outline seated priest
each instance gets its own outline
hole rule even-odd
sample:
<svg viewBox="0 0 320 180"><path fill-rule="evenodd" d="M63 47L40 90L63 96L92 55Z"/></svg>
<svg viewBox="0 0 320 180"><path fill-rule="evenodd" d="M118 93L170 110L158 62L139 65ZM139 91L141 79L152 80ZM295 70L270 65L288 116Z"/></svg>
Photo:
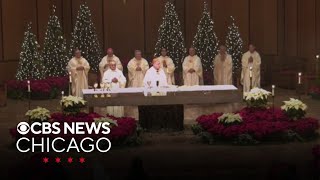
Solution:
<svg viewBox="0 0 320 180"><path fill-rule="evenodd" d="M123 71L123 67L120 60L117 56L115 56L112 48L108 48L107 51L107 55L103 57L100 63L99 64L99 69L101 76L102 79L105 71L106 72L109 68L109 64L111 61L115 61L116 63L117 69L121 70L122 71Z"/></svg>
<svg viewBox="0 0 320 180"><path fill-rule="evenodd" d="M109 69L105 72L104 73L102 81L104 83L111 83L111 89L124 88L125 88L126 83L126 79L122 72L122 71L117 68L117 64L115 61L111 60L109 64ZM107 109L107 113L110 115L117 117L123 117L124 115L124 107L122 106L108 106Z"/></svg>
<svg viewBox="0 0 320 180"><path fill-rule="evenodd" d="M153 88L155 87L159 87L168 86L166 75L164 71L161 67L161 63L159 59L153 59L152 64L154 65L148 70L147 71L143 81L145 87Z"/></svg>
<svg viewBox="0 0 320 180"><path fill-rule="evenodd" d="M203 85L203 77L202 64L200 59L199 56L196 55L196 52L194 48L192 47L190 48L189 49L189 54L184 60L182 65L183 69L183 75L184 85L186 86Z"/></svg>
<svg viewBox="0 0 320 180"><path fill-rule="evenodd" d="M84 89L88 89L88 73L90 69L90 68L89 64L87 60L81 56L81 52L79 49L75 49L77 50L74 50L74 56L68 63L67 69L70 74L71 72L72 82L72 95L74 96L83 97L82 90Z"/></svg>

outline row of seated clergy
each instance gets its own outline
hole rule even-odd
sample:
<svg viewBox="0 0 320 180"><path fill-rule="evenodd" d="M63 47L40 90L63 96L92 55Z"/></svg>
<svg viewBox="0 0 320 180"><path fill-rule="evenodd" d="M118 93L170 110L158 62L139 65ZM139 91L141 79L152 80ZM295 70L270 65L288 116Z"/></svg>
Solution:
<svg viewBox="0 0 320 180"><path fill-rule="evenodd" d="M259 54L255 50L255 46L251 45L249 47L249 51L243 54L242 61L241 83L244 87L244 92L248 92L250 89L250 73L252 78L252 87L260 87L260 69L261 59ZM72 94L76 96L82 96L82 89L88 89L88 82L87 77L90 67L87 61L81 56L81 53L78 49L75 53L75 57L71 59L68 65L68 69L72 77ZM184 85L188 86L199 85L203 85L203 75L202 64L199 56L197 56L194 48L189 48L189 55L184 60L182 65L183 69L183 77ZM228 54L225 46L220 46L218 55L214 58L214 84L219 85L225 85L232 84L232 57ZM136 49L134 58L130 60L127 66L128 70L128 87L141 87L146 86L146 82L144 82L145 77L149 68L148 62L143 58L140 51ZM167 56L167 50L163 48L161 51L161 56L152 61L159 63L159 69L162 69L156 73L152 73L150 68L150 79L157 79L157 75L160 71L161 76L165 75L166 84L171 85L175 83L174 74L175 66L171 58ZM123 68L120 60L113 53L113 49L108 49L108 55L103 58L99 65L99 68L102 74L103 74L109 70L111 62L115 63L116 73L122 73ZM117 81L121 82L121 78L114 78L114 82ZM122 88L126 83L121 83ZM123 73L121 77L124 78ZM102 81L104 81L102 76Z"/></svg>

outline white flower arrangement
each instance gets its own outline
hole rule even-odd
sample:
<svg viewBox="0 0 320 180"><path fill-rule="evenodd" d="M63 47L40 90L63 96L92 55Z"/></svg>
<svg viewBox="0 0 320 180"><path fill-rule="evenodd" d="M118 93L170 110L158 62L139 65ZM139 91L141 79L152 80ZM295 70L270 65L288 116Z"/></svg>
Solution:
<svg viewBox="0 0 320 180"><path fill-rule="evenodd" d="M244 99L249 107L265 107L267 104L268 100L268 96L272 95L271 94L271 92L265 90L260 88L254 88L249 91L251 92L248 92L244 93Z"/></svg>
<svg viewBox="0 0 320 180"><path fill-rule="evenodd" d="M229 113L225 113L218 118L218 122L222 124L228 125L235 124L239 124L243 122L241 121L243 121L241 116L240 115L240 114Z"/></svg>
<svg viewBox="0 0 320 180"><path fill-rule="evenodd" d="M111 118L102 117L100 118L94 118L94 122L97 124L100 123L109 122L110 124L110 126L118 126L117 121L115 120L109 119Z"/></svg>
<svg viewBox="0 0 320 180"><path fill-rule="evenodd" d="M64 106L65 107L72 107L76 105L85 106L86 102L87 101L83 100L83 98L75 96L71 96L71 95L69 96L64 96L60 102L60 104Z"/></svg>
<svg viewBox="0 0 320 180"><path fill-rule="evenodd" d="M297 99L292 98L291 97L289 101L284 101L284 105L280 107L285 113L287 116L293 120L298 120L304 117L306 113L307 107L308 106L301 101Z"/></svg>
<svg viewBox="0 0 320 180"><path fill-rule="evenodd" d="M288 111L290 109L295 109L297 110L302 109L300 110L306 111L307 109L307 105L305 104L301 101L297 99L292 98L291 97L289 101L284 101L284 105L282 106L281 107L282 110Z"/></svg>
<svg viewBox="0 0 320 180"><path fill-rule="evenodd" d="M27 111L25 115L31 119L32 120L37 120L44 121L48 120L51 116L50 115L50 111L48 109L40 107L37 107L37 108Z"/></svg>

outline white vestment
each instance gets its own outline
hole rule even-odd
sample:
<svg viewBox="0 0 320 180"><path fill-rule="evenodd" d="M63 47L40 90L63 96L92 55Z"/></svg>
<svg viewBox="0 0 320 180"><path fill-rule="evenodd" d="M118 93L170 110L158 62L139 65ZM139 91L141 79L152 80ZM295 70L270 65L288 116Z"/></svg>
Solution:
<svg viewBox="0 0 320 180"><path fill-rule="evenodd" d="M252 67L252 88L259 87L260 87L260 71L261 59L259 53L255 51L256 52L252 53L248 51L242 56L242 68L241 79L241 83L243 86L243 92L249 92L250 90L250 67ZM249 58L252 57L253 59L253 63L249 63Z"/></svg>
<svg viewBox="0 0 320 180"><path fill-rule="evenodd" d="M143 87L143 80L146 72L149 68L149 66L148 62L144 59L138 60L135 58L134 58L130 60L127 66L128 68L128 78L129 84L128 82L128 87ZM137 67L140 67L141 69L141 71L136 71Z"/></svg>
<svg viewBox="0 0 320 180"><path fill-rule="evenodd" d="M111 89L124 88L126 83L126 79L122 72L118 69L114 70L109 69L104 73L102 81L104 83L111 83ZM117 117L123 117L124 115L124 107L122 106L108 106L107 109L107 113L110 115ZM112 81L115 77L118 81L117 83L113 83Z"/></svg>
<svg viewBox="0 0 320 180"><path fill-rule="evenodd" d="M214 77L214 84L217 85L231 85L233 84L232 77L232 59L231 55L227 54L225 55L225 59L223 60L221 55L219 54L215 57L214 62L214 73L213 71Z"/></svg>
<svg viewBox="0 0 320 180"><path fill-rule="evenodd" d="M79 58L73 57L69 62L67 68L68 71L71 72L72 82L72 93L70 93L74 96L83 97L82 89L88 89L88 73L90 69L90 67L88 61L84 58L83 57ZM84 70L77 70L78 67L82 67L80 66L84 67Z"/></svg>
<svg viewBox="0 0 320 180"><path fill-rule="evenodd" d="M143 81L145 87L149 87L148 82L150 83L150 87L152 88L157 87L157 80L158 82L159 87L164 86L168 86L167 79L165 73L161 68L158 70L157 70L153 67L151 67L146 73L146 74Z"/></svg>
<svg viewBox="0 0 320 180"><path fill-rule="evenodd" d="M162 56L158 57L158 60L160 60L161 67L164 71L166 76L168 85L173 85L175 84L175 80L174 76L175 66L172 59L169 57L167 56L163 57L165 56ZM165 67L163 66L164 62L166 63L167 67Z"/></svg>
<svg viewBox="0 0 320 180"><path fill-rule="evenodd" d="M183 69L183 75L184 85L186 86L203 85L203 75L202 64L200 58L196 55L192 56L187 56L184 60L183 65L182 63ZM195 72L191 73L190 74L189 70L194 68Z"/></svg>
<svg viewBox="0 0 320 180"><path fill-rule="evenodd" d="M103 77L105 70L106 72L109 68L108 63L109 65L110 61L115 61L117 68L118 69L122 71L123 71L123 67L120 60L117 56L113 55L114 56L110 57L107 55L105 56L104 56L99 64L99 68L101 76L101 78Z"/></svg>

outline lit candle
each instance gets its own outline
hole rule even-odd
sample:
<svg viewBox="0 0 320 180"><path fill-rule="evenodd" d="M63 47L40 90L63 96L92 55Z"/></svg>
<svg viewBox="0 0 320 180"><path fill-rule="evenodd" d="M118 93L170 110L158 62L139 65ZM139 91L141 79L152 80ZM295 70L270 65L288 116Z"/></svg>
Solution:
<svg viewBox="0 0 320 180"><path fill-rule="evenodd" d="M27 82L28 86L28 92L31 92L30 83L29 79Z"/></svg>
<svg viewBox="0 0 320 180"><path fill-rule="evenodd" d="M249 73L249 77L252 78L252 67L250 67L249 70L250 70Z"/></svg>
<svg viewBox="0 0 320 180"><path fill-rule="evenodd" d="M302 73L300 71L298 74L298 84L301 84L301 77Z"/></svg>
<svg viewBox="0 0 320 180"><path fill-rule="evenodd" d="M272 96L275 96L275 85L272 85Z"/></svg>
<svg viewBox="0 0 320 180"><path fill-rule="evenodd" d="M320 55L316 55L316 59L319 59L320 57Z"/></svg>
<svg viewBox="0 0 320 180"><path fill-rule="evenodd" d="M64 95L64 91L61 92L62 98Z"/></svg>
<svg viewBox="0 0 320 180"><path fill-rule="evenodd" d="M71 72L69 72L69 83L72 83Z"/></svg>

